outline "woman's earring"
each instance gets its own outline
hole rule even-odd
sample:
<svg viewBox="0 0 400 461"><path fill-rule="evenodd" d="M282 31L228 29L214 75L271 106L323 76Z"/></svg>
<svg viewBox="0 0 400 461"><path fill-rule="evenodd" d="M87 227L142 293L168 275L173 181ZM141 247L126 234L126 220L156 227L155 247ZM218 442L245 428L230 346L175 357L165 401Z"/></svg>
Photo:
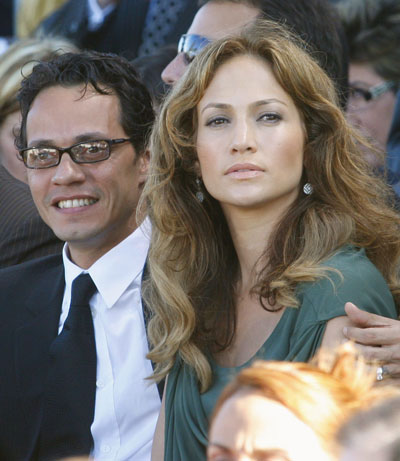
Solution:
<svg viewBox="0 0 400 461"><path fill-rule="evenodd" d="M198 176L196 179L196 197L197 199L201 204L204 200L204 195L202 191L201 182L201 180Z"/></svg>
<svg viewBox="0 0 400 461"><path fill-rule="evenodd" d="M308 183L305 183L303 187L303 191L305 195L311 195L313 192L313 188L311 184L307 182Z"/></svg>

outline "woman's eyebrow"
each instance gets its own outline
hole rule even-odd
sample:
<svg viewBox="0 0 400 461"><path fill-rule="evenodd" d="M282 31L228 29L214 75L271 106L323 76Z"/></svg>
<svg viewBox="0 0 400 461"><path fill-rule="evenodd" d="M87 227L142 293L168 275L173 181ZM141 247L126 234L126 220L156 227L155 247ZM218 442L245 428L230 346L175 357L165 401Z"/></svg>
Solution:
<svg viewBox="0 0 400 461"><path fill-rule="evenodd" d="M256 107L273 103L278 103L287 106L287 102L286 104L283 100L276 98L267 98L269 99L265 99L254 102L252 105Z"/></svg>
<svg viewBox="0 0 400 461"><path fill-rule="evenodd" d="M281 104L287 106L287 103L280 99L274 98L266 98L268 99L264 99L256 101L251 104L251 106L256 107L258 107L263 105L267 105L272 103L276 103ZM202 113L207 109L211 108L224 109L228 109L232 107L232 105L224 103L212 102L210 102L202 109L200 113Z"/></svg>
<svg viewBox="0 0 400 461"><path fill-rule="evenodd" d="M212 103L208 103L201 111L202 114L206 109L210 108L227 109L231 107L231 105L223 103L211 102Z"/></svg>

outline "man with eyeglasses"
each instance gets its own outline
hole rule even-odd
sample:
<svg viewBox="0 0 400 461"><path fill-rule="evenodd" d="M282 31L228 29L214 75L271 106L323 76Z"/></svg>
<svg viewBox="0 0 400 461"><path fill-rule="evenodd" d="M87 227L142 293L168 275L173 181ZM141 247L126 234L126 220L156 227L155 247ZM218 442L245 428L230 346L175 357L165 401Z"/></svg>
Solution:
<svg viewBox="0 0 400 461"><path fill-rule="evenodd" d="M65 243L62 255L42 258L0 271L0 458L6 460L50 460L65 457L91 454L96 460L150 460L152 438L160 406L160 396L156 385L145 378L152 374L152 363L145 358L148 350L145 325L147 316L141 301L141 281L149 243L146 222L139 224L135 213L146 176L149 157L146 143L154 117L150 96L129 62L116 56L92 52L65 54L47 63L39 63L23 82L19 97L22 111L22 122L17 141L21 157L27 169L29 186L36 205L43 219Z"/></svg>
<svg viewBox="0 0 400 461"><path fill-rule="evenodd" d="M400 134L398 112L400 105L400 46L400 3L396 0L365 0L361 2L355 2L351 0L342 0L337 6L343 23L348 41L350 64L349 69L350 91L350 99L348 107L348 115L350 122L360 130L378 150L386 153L385 160L372 149L364 149L365 155L372 165L380 169L387 168L387 181L400 197Z"/></svg>
<svg viewBox="0 0 400 461"><path fill-rule="evenodd" d="M368 65L355 63L351 63L350 68L349 102L347 109L348 120L356 127L360 129L373 145L380 151L385 151L388 140L393 118L396 102L396 94L400 86L400 82L389 80L384 80ZM382 170L382 158L376 155L376 152L365 149L365 155L371 165ZM388 181L393 187L398 195L400 192L400 174L392 172L388 169Z"/></svg>

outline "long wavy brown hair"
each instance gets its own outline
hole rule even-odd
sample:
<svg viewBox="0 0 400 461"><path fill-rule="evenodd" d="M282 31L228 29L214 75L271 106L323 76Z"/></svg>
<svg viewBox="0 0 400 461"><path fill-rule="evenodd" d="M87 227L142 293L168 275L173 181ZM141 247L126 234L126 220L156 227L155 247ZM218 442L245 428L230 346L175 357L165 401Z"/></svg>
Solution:
<svg viewBox="0 0 400 461"><path fill-rule="evenodd" d="M275 77L283 89L290 95L302 116L306 130L303 182L312 183L313 193L307 196L301 193L277 225L260 260L264 264L253 290L264 304L298 307L294 289L299 282L313 282L327 273L320 263L346 244L365 248L367 255L383 274L395 297L400 295L398 271L400 252L399 217L389 204L390 192L384 181L373 175L359 147L363 141L347 123L338 105L338 99L333 84L308 53L300 39L294 37L280 25L267 21L261 21L236 36L214 42L205 48L167 98L152 132L150 147L152 157L149 176L142 198L152 221L152 241L149 256L149 279L144 285L144 295L152 313L149 329L149 338L152 346L149 356L156 364L154 377L159 380L169 372L177 354L196 371L203 391L211 384L211 373L206 354L225 349L232 340L236 328L235 289L240 276L238 260L224 215L218 202L205 191L202 204L196 197L196 139L197 121L196 108L218 68L234 56L249 55L270 63Z"/></svg>

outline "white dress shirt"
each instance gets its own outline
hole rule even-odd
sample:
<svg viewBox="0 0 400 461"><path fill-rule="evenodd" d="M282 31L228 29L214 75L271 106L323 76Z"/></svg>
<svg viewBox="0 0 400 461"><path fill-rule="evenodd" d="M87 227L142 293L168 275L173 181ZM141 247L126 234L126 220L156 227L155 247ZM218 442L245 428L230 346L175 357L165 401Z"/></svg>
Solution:
<svg viewBox="0 0 400 461"><path fill-rule="evenodd" d="M152 374L152 363L145 358L148 348L140 292L143 267L147 256L149 241L150 226L146 220L136 231L99 259L86 272L69 260L66 244L63 251L63 259L65 270L65 289L59 326L59 333L62 329L69 310L72 281L83 272L89 273L99 291L89 300L93 318L97 357L97 372L95 410L94 420L91 429L94 440L94 449L91 455L97 460L140 461L149 461L151 456L151 445L160 406L160 399L156 384L144 379Z"/></svg>

